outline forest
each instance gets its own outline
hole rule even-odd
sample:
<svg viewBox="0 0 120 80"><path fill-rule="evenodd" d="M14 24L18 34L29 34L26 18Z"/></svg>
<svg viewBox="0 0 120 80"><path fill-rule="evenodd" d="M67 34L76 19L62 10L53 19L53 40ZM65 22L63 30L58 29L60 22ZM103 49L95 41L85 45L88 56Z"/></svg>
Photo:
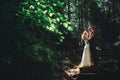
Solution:
<svg viewBox="0 0 120 80"><path fill-rule="evenodd" d="M119 77L120 67L120 0L0 0L0 57L0 71L1 75L0 80L57 80L71 80L69 79L63 79L64 75L63 74L64 70L72 67L80 62L84 44L81 36L82 32L88 28L88 26L94 26L96 33L96 38L94 43L96 43L95 48L96 54L98 55L97 64L93 67L84 71L88 72L92 72L104 75L110 77L115 74L115 77ZM99 80L105 80L103 78ZM83 80L82 78L77 80Z"/></svg>

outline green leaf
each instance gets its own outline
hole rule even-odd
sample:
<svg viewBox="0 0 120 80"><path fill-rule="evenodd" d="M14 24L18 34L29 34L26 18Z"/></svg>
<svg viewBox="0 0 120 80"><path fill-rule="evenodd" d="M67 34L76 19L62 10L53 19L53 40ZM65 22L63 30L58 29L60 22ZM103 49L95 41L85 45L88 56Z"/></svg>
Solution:
<svg viewBox="0 0 120 80"><path fill-rule="evenodd" d="M63 26L66 28L68 28L68 23L63 23Z"/></svg>

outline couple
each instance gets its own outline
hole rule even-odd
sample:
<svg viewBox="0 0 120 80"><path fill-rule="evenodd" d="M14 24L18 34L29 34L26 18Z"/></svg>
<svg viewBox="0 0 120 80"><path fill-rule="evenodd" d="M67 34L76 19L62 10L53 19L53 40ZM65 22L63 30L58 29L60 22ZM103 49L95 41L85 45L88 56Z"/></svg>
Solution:
<svg viewBox="0 0 120 80"><path fill-rule="evenodd" d="M85 45L84 48L82 56L81 61L79 65L75 66L71 69L65 71L68 76L72 76L76 75L80 73L80 68L85 67L89 67L93 65L93 63L91 59L91 55L90 48L89 40L91 40L92 39L94 35L94 31L92 27L88 27L86 31L83 32L81 36L82 40L84 40Z"/></svg>

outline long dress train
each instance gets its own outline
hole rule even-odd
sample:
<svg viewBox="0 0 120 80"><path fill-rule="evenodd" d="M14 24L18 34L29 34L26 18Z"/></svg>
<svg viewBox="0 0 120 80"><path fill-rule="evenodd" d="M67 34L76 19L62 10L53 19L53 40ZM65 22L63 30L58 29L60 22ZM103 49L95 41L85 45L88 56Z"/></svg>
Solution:
<svg viewBox="0 0 120 80"><path fill-rule="evenodd" d="M90 48L90 44L88 43L86 44L85 44L83 52L81 61L79 65L78 66L79 68L84 67L90 67L92 65L91 62L91 57Z"/></svg>

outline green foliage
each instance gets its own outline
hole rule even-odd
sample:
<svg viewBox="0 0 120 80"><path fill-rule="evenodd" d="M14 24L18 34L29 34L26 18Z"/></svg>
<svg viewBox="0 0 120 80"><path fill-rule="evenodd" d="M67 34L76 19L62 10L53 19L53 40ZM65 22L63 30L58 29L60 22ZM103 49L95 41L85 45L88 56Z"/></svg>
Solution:
<svg viewBox="0 0 120 80"><path fill-rule="evenodd" d="M29 19L30 21L29 23L32 25L39 27L41 27L47 29L49 31L56 33L60 35L62 35L62 32L57 28L59 27L58 24L63 25L63 26L60 27L64 27L71 31L72 29L69 25L68 27L68 23L64 14L59 13L61 12L56 11L56 7L59 8L63 8L62 5L63 7L63 3L59 1L51 0L53 1L45 1L39 0L41 1L37 0L33 1L35 0L29 2L27 1L23 2L20 9L21 9L18 14L20 17L22 14L22 18L23 22L24 22ZM67 25L64 25L65 23Z"/></svg>
<svg viewBox="0 0 120 80"><path fill-rule="evenodd" d="M45 71L47 73L51 75L51 79L55 77L56 73L55 75L56 71L62 72L62 62L64 58L62 54L63 51L64 53L64 50L61 50L61 45L66 42L63 41L66 40L66 36L69 34L70 35L73 29L71 27L69 22L67 21L66 16L64 13L62 13L64 5L63 2L58 1L54 0L50 0L46 1L42 0L32 0L30 1L26 1L22 2L16 15L18 18L17 28L19 31L21 36L19 36L19 40L17 42L17 50L18 52L26 57L30 58L33 62L37 63L48 64L45 66L49 66L49 68L47 68L49 72ZM44 75L39 77L42 77L44 80L44 78L46 74L43 74ZM46 69L45 68L40 66L40 68ZM60 9L61 9L61 11L57 10ZM22 43L21 41L22 39ZM42 74L42 72L40 73Z"/></svg>

